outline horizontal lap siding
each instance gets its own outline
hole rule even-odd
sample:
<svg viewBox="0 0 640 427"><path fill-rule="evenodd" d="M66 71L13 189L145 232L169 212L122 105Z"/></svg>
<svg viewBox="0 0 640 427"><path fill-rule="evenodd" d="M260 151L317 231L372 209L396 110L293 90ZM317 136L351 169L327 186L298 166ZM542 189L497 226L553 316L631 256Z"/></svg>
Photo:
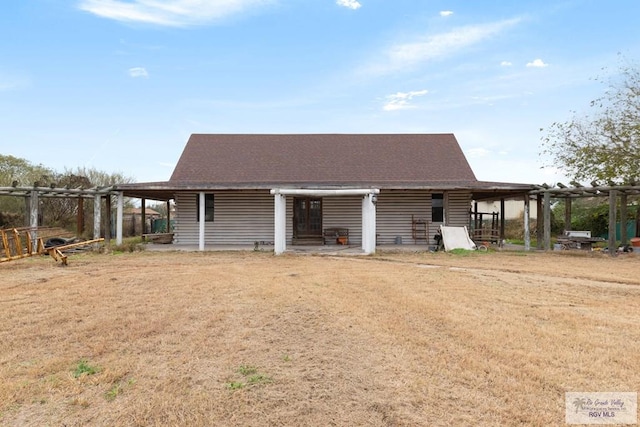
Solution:
<svg viewBox="0 0 640 427"><path fill-rule="evenodd" d="M214 221L205 223L205 244L211 245L238 244L252 244L256 241L263 241L272 242L274 234L274 197L267 191L251 191L230 192L212 192L215 196ZM176 213L175 242L181 244L198 244L199 224L196 220L196 198L199 193L182 193L176 196Z"/></svg>
<svg viewBox="0 0 640 427"><path fill-rule="evenodd" d="M362 242L362 196L342 196L338 197L323 197L323 229L336 227L349 228L349 245L360 245Z"/></svg>
<svg viewBox="0 0 640 427"><path fill-rule="evenodd" d="M435 244L434 236L442 222L431 222L431 191L425 190L386 190L382 190L378 198L377 209L377 244L394 244L397 237L401 237L403 244L414 243L412 231L412 215L416 218L424 218L428 221L429 244ZM468 215L470 204L470 193L461 191L444 192L445 208L445 215L448 225L455 226L463 226L468 225ZM418 240L417 243L424 243L424 240ZM435 190L434 193L442 193Z"/></svg>
<svg viewBox="0 0 640 427"><path fill-rule="evenodd" d="M447 192L447 200L448 208L447 213L447 223L451 226L469 226L469 213L471 205L471 196L470 192L461 192Z"/></svg>
<svg viewBox="0 0 640 427"><path fill-rule="evenodd" d="M205 243L209 245L216 244L252 244L256 241L274 242L274 197L267 191L223 191L215 193L214 222L205 223ZM378 197L377 208L377 224L378 244L394 244L397 237L401 237L404 244L413 244L411 216L428 219L429 227L429 243L434 244L433 237L440 224L431 222L431 192L426 190L382 190ZM350 244L359 245L362 241L362 197L358 196L323 197L323 228L344 227L349 229ZM198 245L199 224L196 220L196 198L199 193L181 193L176 196L175 243ZM445 213L448 225L457 226L469 225L468 215L471 199L470 192L446 192L445 197ZM293 196L287 196L286 217L286 237L287 245L291 245L293 232Z"/></svg>
<svg viewBox="0 0 640 427"><path fill-rule="evenodd" d="M402 191L382 190L378 196L377 209L377 244L394 244L396 241L396 237L400 237L403 244L414 243L412 235L412 214L416 218L425 218L429 223L430 242L435 231L434 226L431 222L431 193L427 191L416 190L406 191ZM424 243L423 239L420 243Z"/></svg>
<svg viewBox="0 0 640 427"><path fill-rule="evenodd" d="M214 222L205 223L205 244L252 244L256 241L274 242L274 197L267 192L215 192ZM362 219L361 208L361 197L345 196L341 197L323 197L323 228L334 227L349 227L350 244L361 244L361 223ZM196 220L196 198L199 193L181 193L176 198L175 243L194 245L198 244L199 224ZM288 245L292 245L293 227L293 196L288 196L286 202L286 240Z"/></svg>

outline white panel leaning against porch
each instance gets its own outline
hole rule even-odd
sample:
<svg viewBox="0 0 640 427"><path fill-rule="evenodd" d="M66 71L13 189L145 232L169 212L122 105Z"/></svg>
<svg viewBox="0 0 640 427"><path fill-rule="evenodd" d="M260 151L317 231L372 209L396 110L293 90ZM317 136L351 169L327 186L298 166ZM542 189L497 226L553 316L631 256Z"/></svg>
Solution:
<svg viewBox="0 0 640 427"><path fill-rule="evenodd" d="M467 228L466 226L460 227L447 226L441 225L440 227L445 251L449 251L455 249L475 250L477 245L470 239Z"/></svg>

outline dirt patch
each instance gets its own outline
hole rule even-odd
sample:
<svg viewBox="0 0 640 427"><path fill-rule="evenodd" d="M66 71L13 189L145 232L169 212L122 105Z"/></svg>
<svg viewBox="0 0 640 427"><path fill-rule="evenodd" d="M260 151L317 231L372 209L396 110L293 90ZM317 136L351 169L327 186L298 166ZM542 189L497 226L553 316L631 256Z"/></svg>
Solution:
<svg viewBox="0 0 640 427"><path fill-rule="evenodd" d="M275 256L265 253L143 253L120 255L77 255L63 269L46 257L1 264L0 305L0 425L196 425L357 425L380 426L421 425L558 425L564 423L564 391L639 391L640 377L640 258L632 254L613 259L596 255L473 253L468 255L383 253L372 257Z"/></svg>

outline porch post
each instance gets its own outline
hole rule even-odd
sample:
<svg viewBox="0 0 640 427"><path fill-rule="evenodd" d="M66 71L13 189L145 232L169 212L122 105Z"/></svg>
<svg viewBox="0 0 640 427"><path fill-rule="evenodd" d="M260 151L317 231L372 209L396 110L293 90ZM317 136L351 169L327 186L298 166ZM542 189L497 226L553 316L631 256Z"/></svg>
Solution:
<svg viewBox="0 0 640 427"><path fill-rule="evenodd" d="M117 197L117 201L116 224L116 244L120 246L123 242L123 217L124 201L124 197L123 192L118 192Z"/></svg>
<svg viewBox="0 0 640 427"><path fill-rule="evenodd" d="M286 249L286 196L279 193L275 193L274 198L274 253L277 255L284 253Z"/></svg>
<svg viewBox="0 0 640 427"><path fill-rule="evenodd" d="M146 229L146 199L142 197L141 202L141 237L144 237L143 236L146 232L145 227ZM134 224L134 228L135 230L135 226Z"/></svg>
<svg viewBox="0 0 640 427"><path fill-rule="evenodd" d="M505 211L506 211L505 204L505 199L501 197L500 202L500 236L499 247L502 247L506 237L505 234L505 222L506 218Z"/></svg>
<svg viewBox="0 0 640 427"><path fill-rule="evenodd" d="M166 232L169 233L171 232L171 226L170 228L171 220L171 209L170 200L167 200L166 204L167 214ZM153 230L150 231L153 232Z"/></svg>
<svg viewBox="0 0 640 427"><path fill-rule="evenodd" d="M525 251L530 251L531 247L530 224L530 197L527 193L524 198L524 241Z"/></svg>
<svg viewBox="0 0 640 427"><path fill-rule="evenodd" d="M371 193L364 195L362 203L362 249L365 254L371 254L375 253L376 241L376 208L377 196L373 191Z"/></svg>
<svg viewBox="0 0 640 427"><path fill-rule="evenodd" d="M205 248L205 193L200 191L199 196L199 250L204 252Z"/></svg>

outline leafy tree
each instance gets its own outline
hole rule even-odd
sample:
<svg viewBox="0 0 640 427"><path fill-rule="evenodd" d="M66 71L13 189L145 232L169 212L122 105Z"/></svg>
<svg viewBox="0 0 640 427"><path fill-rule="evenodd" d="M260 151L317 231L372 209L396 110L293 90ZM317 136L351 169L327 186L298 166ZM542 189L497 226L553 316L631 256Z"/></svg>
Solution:
<svg viewBox="0 0 640 427"><path fill-rule="evenodd" d="M19 186L30 186L39 181L46 180L53 174L52 170L41 165L34 165L27 160L8 155L0 155L0 186L11 186L15 184Z"/></svg>
<svg viewBox="0 0 640 427"><path fill-rule="evenodd" d="M597 197L589 197L585 198L575 199L571 201L572 213L571 226L573 230L587 230L591 231L593 236L597 236L602 237L608 235L609 217L609 206L607 201ZM627 207L627 218L623 221L618 221L625 225L630 221L637 221L637 216L639 213L637 203L632 202ZM566 201L561 199L553 208L552 211L557 218L562 218L564 214ZM562 221L560 231L564 226L564 221Z"/></svg>
<svg viewBox="0 0 640 427"><path fill-rule="evenodd" d="M542 138L543 144L542 154L550 156L556 165L564 169L565 173L577 181L585 180L589 181L594 180L602 182L629 183L640 179L640 69L636 66L627 64L622 60L619 72L607 80L608 88L602 96L592 101L590 105L594 110L593 114L581 116L573 112L573 118L567 122L554 122L547 131L547 135Z"/></svg>

